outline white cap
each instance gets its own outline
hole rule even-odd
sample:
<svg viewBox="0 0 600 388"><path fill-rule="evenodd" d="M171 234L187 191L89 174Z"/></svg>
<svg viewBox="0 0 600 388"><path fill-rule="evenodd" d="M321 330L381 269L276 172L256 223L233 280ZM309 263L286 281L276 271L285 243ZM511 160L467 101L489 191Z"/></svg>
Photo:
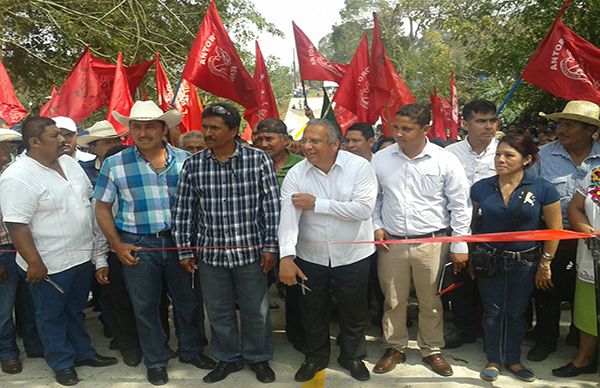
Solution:
<svg viewBox="0 0 600 388"><path fill-rule="evenodd" d="M70 131L74 133L77 133L77 127L75 123L71 118L63 116L58 116L51 119L55 121L57 127L60 129L65 129Z"/></svg>

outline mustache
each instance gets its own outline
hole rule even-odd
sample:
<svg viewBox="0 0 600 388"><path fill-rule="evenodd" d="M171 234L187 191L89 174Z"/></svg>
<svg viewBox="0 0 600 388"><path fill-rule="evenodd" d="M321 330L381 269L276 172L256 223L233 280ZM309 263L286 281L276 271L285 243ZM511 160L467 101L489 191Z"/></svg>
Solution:
<svg viewBox="0 0 600 388"><path fill-rule="evenodd" d="M211 136L205 136L205 139L203 140L208 141L215 141L215 138Z"/></svg>

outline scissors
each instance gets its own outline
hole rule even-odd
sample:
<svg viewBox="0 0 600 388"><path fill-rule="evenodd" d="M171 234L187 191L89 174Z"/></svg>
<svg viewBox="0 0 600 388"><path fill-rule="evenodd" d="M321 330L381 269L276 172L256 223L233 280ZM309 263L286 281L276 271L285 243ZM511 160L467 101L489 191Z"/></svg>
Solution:
<svg viewBox="0 0 600 388"><path fill-rule="evenodd" d="M309 292L313 291L310 288L304 284L304 280L302 278L299 282L298 279L296 285L299 285L301 288L302 295L306 295L307 290Z"/></svg>
<svg viewBox="0 0 600 388"><path fill-rule="evenodd" d="M62 294L64 294L65 293L63 288L57 283L55 282L47 276L45 276L44 279L47 282L51 285L59 292Z"/></svg>

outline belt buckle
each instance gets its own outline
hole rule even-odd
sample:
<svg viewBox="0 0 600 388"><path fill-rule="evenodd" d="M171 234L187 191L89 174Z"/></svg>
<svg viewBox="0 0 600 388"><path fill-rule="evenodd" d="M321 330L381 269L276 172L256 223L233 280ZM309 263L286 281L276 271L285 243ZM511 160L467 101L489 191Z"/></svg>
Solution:
<svg viewBox="0 0 600 388"><path fill-rule="evenodd" d="M162 238L161 233L162 232L156 232L154 235L154 237L158 239Z"/></svg>

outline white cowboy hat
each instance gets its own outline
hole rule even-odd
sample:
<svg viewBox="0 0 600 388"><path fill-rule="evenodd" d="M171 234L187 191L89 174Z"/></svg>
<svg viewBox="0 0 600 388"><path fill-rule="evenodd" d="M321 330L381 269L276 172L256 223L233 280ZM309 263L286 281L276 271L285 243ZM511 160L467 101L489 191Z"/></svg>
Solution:
<svg viewBox="0 0 600 388"><path fill-rule="evenodd" d="M176 110L172 110L164 112L152 101L136 101L131 109L129 118L114 111L112 113L113 117L122 124L128 127L130 120L143 121L162 121L166 123L167 128L174 128L181 122L182 118L181 114Z"/></svg>
<svg viewBox="0 0 600 388"><path fill-rule="evenodd" d="M113 126L110 122L106 120L101 121L97 122L91 127L85 130L87 133L80 135L77 140L77 144L82 147L87 147L91 143L97 140L103 139L107 139L118 138L122 136L126 135L126 132L120 135L117 133Z"/></svg>
<svg viewBox="0 0 600 388"><path fill-rule="evenodd" d="M77 133L77 128L76 124L71 118L63 116L59 116L57 117L53 117L52 119L55 123L57 128L61 129L65 129L71 132L76 133Z"/></svg>
<svg viewBox="0 0 600 388"><path fill-rule="evenodd" d="M10 129L0 128L0 142L9 141L21 141L23 136L19 133L15 131Z"/></svg>
<svg viewBox="0 0 600 388"><path fill-rule="evenodd" d="M593 126L600 127L600 108L597 104L583 100L569 101L563 110L564 111L551 114L546 114L542 112L539 113L540 116L555 121L559 119L567 119L585 123Z"/></svg>

